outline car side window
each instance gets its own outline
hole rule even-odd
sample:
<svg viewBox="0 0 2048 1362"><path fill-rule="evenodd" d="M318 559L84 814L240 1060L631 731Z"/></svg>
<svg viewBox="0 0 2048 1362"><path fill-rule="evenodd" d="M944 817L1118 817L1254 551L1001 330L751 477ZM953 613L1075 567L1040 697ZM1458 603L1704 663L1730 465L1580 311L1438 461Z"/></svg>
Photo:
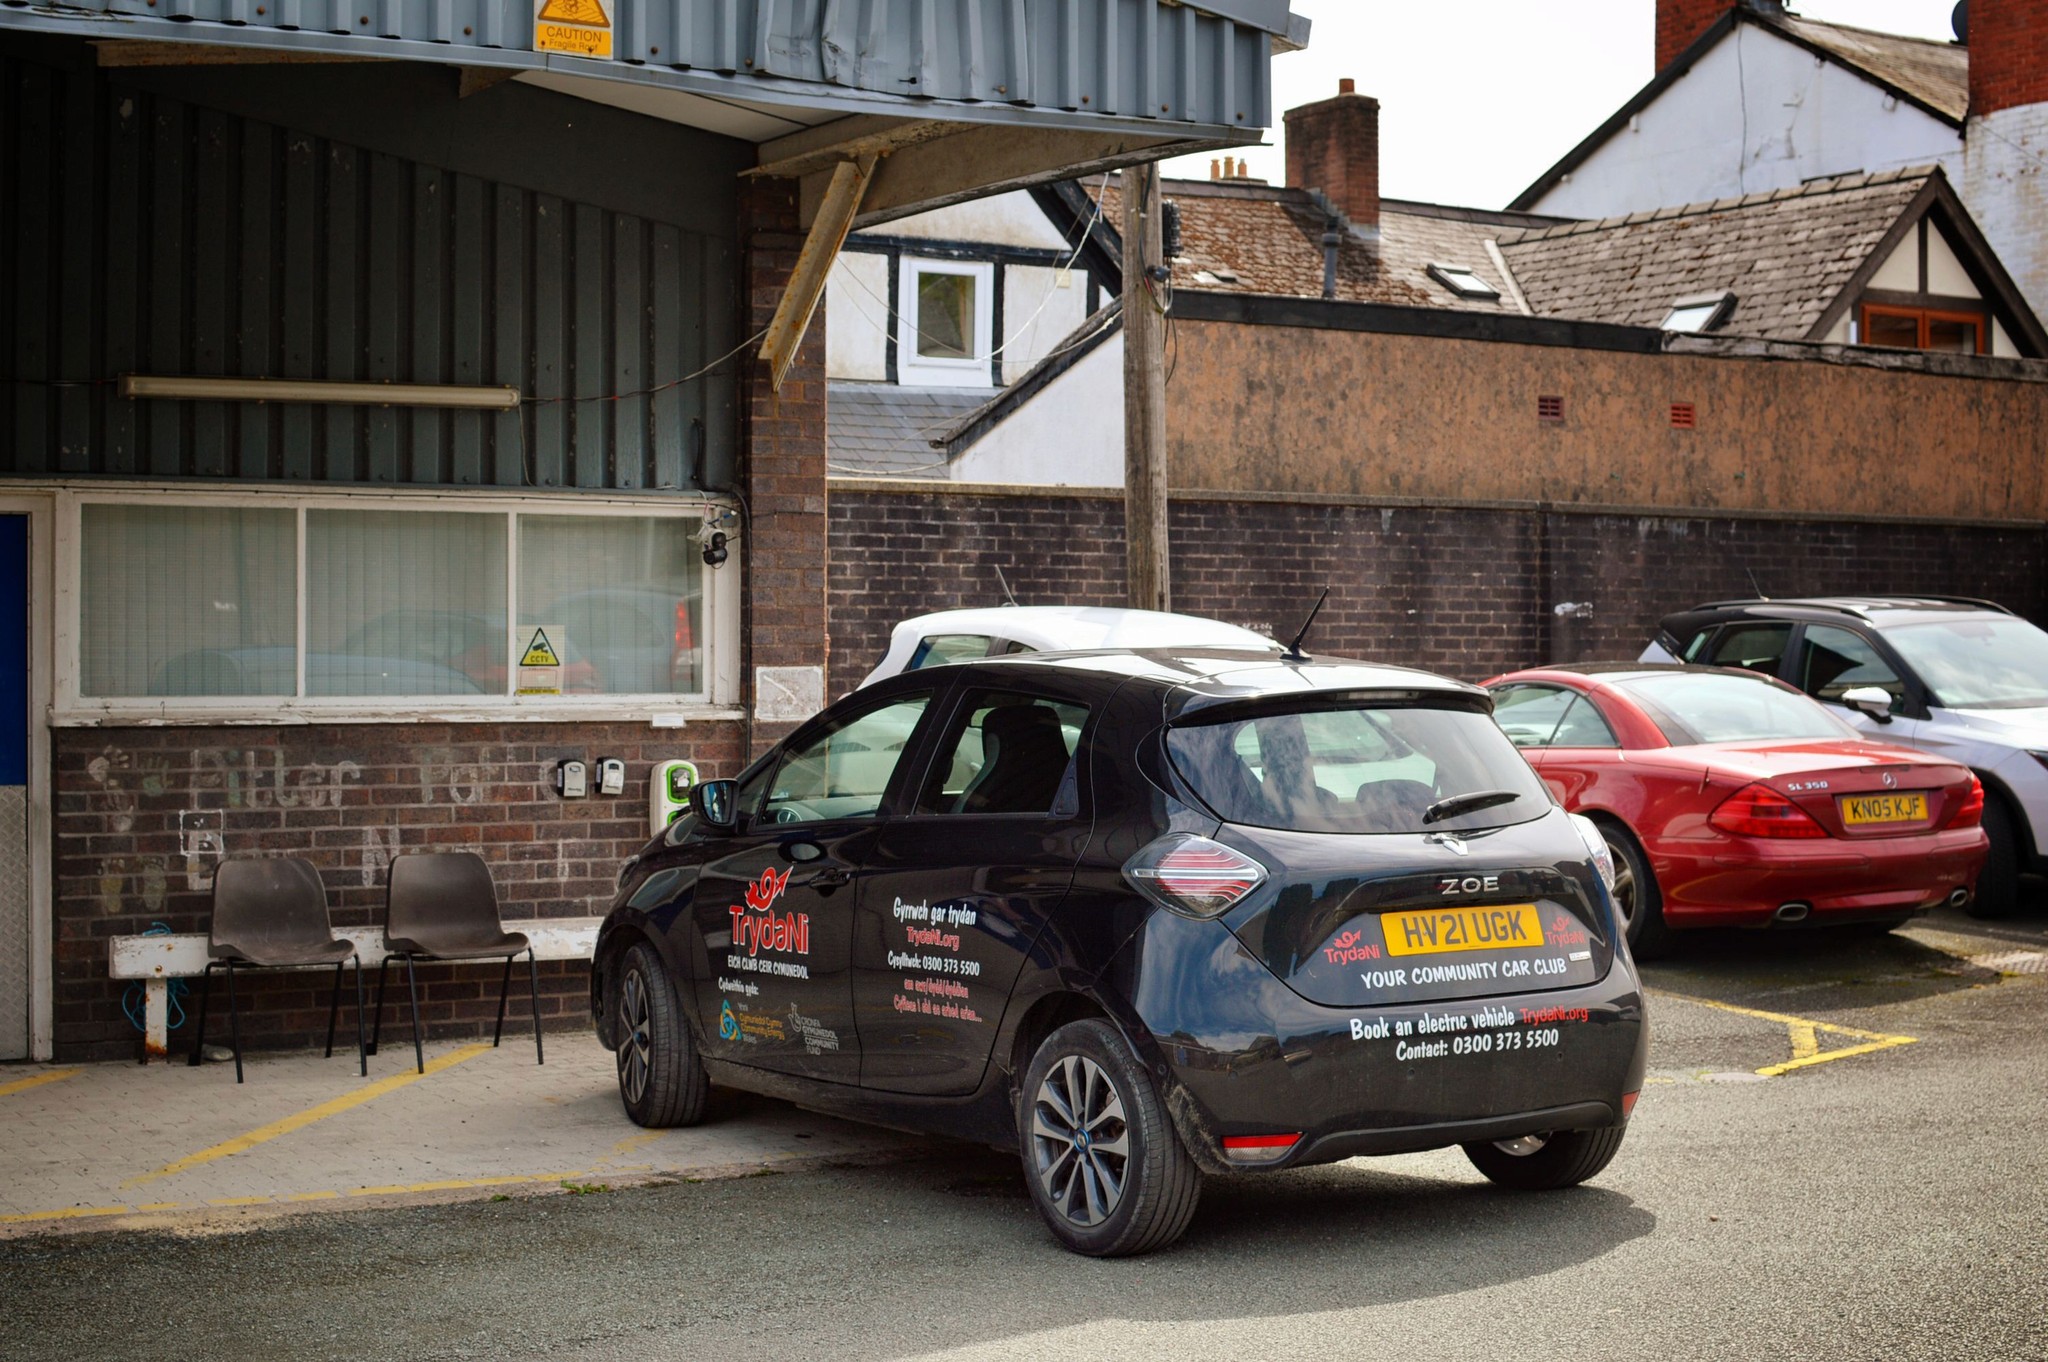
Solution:
<svg viewBox="0 0 2048 1362"><path fill-rule="evenodd" d="M786 753L776 767L761 808L762 821L777 824L872 816L878 811L896 769L931 698L929 693L912 695L865 713Z"/></svg>
<svg viewBox="0 0 2048 1362"><path fill-rule="evenodd" d="M1576 696L1557 726L1550 745L1559 748L1615 748L1620 745L1611 728L1590 699L1583 696Z"/></svg>
<svg viewBox="0 0 2048 1362"><path fill-rule="evenodd" d="M912 671L962 661L979 659L989 655L996 640L986 635L933 635L921 639L905 670Z"/></svg>
<svg viewBox="0 0 2048 1362"><path fill-rule="evenodd" d="M1903 702L1904 684L1867 639L1848 629L1824 625L1808 625L1799 648L1797 677L1801 689L1820 700L1838 702L1845 691L1866 686L1881 688L1891 696L1893 711L1897 711Z"/></svg>
<svg viewBox="0 0 2048 1362"><path fill-rule="evenodd" d="M1791 628L1789 624L1744 624L1725 626L1716 637L1706 656L1694 660L1710 665L1745 669L1773 676L1777 675L1788 644Z"/></svg>
<svg viewBox="0 0 2048 1362"><path fill-rule="evenodd" d="M1526 684L1501 687L1495 691L1495 720L1517 748L1541 748L1550 746L1560 721L1576 696L1570 689L1554 686Z"/></svg>
<svg viewBox="0 0 2048 1362"><path fill-rule="evenodd" d="M961 705L915 807L920 814L1028 814L1069 816L1079 811L1073 758L1090 711L1083 705L1016 692L984 690L969 693Z"/></svg>

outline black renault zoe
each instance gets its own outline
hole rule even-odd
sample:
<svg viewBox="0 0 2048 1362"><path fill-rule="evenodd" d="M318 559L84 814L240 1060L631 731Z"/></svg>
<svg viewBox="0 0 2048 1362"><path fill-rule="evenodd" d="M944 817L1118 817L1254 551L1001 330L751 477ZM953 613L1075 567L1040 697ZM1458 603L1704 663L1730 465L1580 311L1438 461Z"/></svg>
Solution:
<svg viewBox="0 0 2048 1362"><path fill-rule="evenodd" d="M1488 1179L1516 1189L1561 1188L1594 1176L1616 1153L1642 1081L1647 1037L1642 991L1608 895L1604 843L1560 808L1492 720L1485 691L1414 670L1269 653L1191 650L1014 656L914 672L856 691L808 723L740 776L698 786L690 810L628 863L598 941L591 998L599 1037L614 1051L626 1114L645 1127L697 1122L711 1080L854 1118L1017 1148L1038 1210L1063 1244L1086 1255L1138 1254L1171 1243L1190 1222L1204 1177L1459 1145Z"/></svg>

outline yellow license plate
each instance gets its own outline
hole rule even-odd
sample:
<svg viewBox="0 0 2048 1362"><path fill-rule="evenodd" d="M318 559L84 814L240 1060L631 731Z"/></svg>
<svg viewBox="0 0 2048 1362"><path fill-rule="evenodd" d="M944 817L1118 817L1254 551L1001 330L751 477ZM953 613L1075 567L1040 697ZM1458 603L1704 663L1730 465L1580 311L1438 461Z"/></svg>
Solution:
<svg viewBox="0 0 2048 1362"><path fill-rule="evenodd" d="M1388 955L1401 956L1493 949L1541 947L1544 943L1538 911L1532 903L1481 907L1466 907L1388 912L1381 917Z"/></svg>
<svg viewBox="0 0 2048 1362"><path fill-rule="evenodd" d="M1838 796L1838 803L1845 825L1883 824L1924 820L1928 817L1927 796L1922 793L1858 796Z"/></svg>

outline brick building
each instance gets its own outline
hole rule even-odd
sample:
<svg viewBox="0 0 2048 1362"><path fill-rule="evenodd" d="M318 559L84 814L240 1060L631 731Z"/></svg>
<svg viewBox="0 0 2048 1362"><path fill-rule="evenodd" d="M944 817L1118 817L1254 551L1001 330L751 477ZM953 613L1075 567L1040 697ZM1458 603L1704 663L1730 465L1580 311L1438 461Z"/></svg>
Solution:
<svg viewBox="0 0 2048 1362"><path fill-rule="evenodd" d="M0 320L10 382L0 386L0 552L9 566L18 682L0 764L0 1057L131 1057L140 1040L108 971L108 940L151 928L200 932L219 855L306 855L322 870L338 926L378 921L385 864L402 849L472 847L489 860L509 919L582 918L603 909L619 862L647 837L649 767L677 757L724 776L818 704L827 643L824 325L799 257L826 261L846 228L1197 147L1255 141L1266 118L1269 59L1307 29L1274 0L1184 6L1085 0L1081 23L984 27L968 0L929 5L918 40L871 51L834 7L679 6L630 0L577 8L606 22L564 35L517 6L109 1L0 10ZM322 979L274 974L243 999L256 1044L293 1043L317 1028ZM426 984L429 1025L450 1034L487 1024L482 971L441 970ZM624 761L624 790L571 800L554 789L559 762ZM581 1024L583 968L559 965L544 979L550 1016ZM1146 55L1146 79L1126 81L1120 40Z"/></svg>

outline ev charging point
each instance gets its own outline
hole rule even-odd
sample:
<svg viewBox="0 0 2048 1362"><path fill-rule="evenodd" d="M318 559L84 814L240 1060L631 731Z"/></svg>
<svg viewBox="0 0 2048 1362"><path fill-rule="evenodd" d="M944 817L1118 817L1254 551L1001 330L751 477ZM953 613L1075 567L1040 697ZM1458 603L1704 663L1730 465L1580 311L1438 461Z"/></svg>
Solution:
<svg viewBox="0 0 2048 1362"><path fill-rule="evenodd" d="M660 834L679 816L688 809L690 792L700 778L698 769L692 761L673 759L656 764L650 782L650 830L652 834Z"/></svg>

